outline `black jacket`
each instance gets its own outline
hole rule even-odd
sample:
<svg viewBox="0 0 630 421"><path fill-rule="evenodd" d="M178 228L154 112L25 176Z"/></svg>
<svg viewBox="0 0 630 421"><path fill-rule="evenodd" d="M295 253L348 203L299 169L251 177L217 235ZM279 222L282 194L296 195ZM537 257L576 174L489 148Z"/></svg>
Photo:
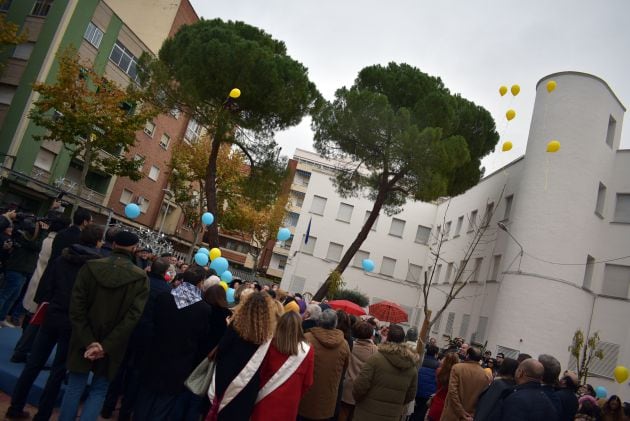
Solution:
<svg viewBox="0 0 630 421"><path fill-rule="evenodd" d="M143 313L133 333L130 341L130 345L137 346L145 346L149 344L154 335L154 311L157 299L162 293L167 293L171 291L171 288L167 282L162 278L154 275L149 272L148 275L150 292Z"/></svg>
<svg viewBox="0 0 630 421"><path fill-rule="evenodd" d="M211 350L215 348L218 344L225 333L227 329L227 317L231 315L231 311L229 309L216 306L211 306L212 310L212 313L210 317L210 340L209 345Z"/></svg>
<svg viewBox="0 0 630 421"><path fill-rule="evenodd" d="M78 271L88 260L97 259L102 257L97 249L77 244L74 244L63 251L60 257L49 265L49 269L45 273L46 278L40 282L45 286L41 291L42 302L47 300L49 303L45 318L45 324L49 326L53 326L64 329L71 329L69 317L69 309L72 292Z"/></svg>
<svg viewBox="0 0 630 421"><path fill-rule="evenodd" d="M509 394L515 387L515 382L503 379L495 379L492 383L480 396L476 407L474 419L477 421L484 421L488 419L495 409L500 412L501 399Z"/></svg>
<svg viewBox="0 0 630 421"><path fill-rule="evenodd" d="M158 393L170 395L176 395L184 389L184 382L193 370L210 351L210 319L212 311L210 306L202 300L191 305L178 309L173 296L170 292L165 292L157 296L153 310L153 325L154 333L152 341L152 346L145 355L142 379L145 386Z"/></svg>
<svg viewBox="0 0 630 421"><path fill-rule="evenodd" d="M555 395L560 403L561 410L559 414L559 421L573 421L578 409L578 399L575 394L571 389L565 388L560 388L555 391Z"/></svg>
<svg viewBox="0 0 630 421"><path fill-rule="evenodd" d="M546 395L539 383L529 382L515 387L514 391L503 400L499 421L558 421L557 412L553 404Z"/></svg>

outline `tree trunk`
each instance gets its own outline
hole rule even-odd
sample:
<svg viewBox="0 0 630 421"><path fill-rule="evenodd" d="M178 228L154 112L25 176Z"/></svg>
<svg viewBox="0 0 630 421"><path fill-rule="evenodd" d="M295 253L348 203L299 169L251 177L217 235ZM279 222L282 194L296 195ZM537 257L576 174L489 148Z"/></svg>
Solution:
<svg viewBox="0 0 630 421"><path fill-rule="evenodd" d="M218 205L217 202L217 188L216 184L217 172L217 160L221 143L224 135L224 124L219 124L215 130L212 142L206 175L205 184L205 188L207 203L207 210L215 216L215 222L207 228L207 239L210 247L219 247L218 221L216 219Z"/></svg>
<svg viewBox="0 0 630 421"><path fill-rule="evenodd" d="M85 187L85 182L89 169L91 159L92 151L91 144L88 139L86 140L83 165L81 173L81 178L77 190L77 198L74 202L71 214L73 216L79 206L80 201L83 191Z"/></svg>
<svg viewBox="0 0 630 421"><path fill-rule="evenodd" d="M198 240L201 226L200 220L195 229L194 234L193 240L188 252L186 261L191 263L194 250L198 244Z"/></svg>
<svg viewBox="0 0 630 421"><path fill-rule="evenodd" d="M345 253L335 269L339 274L343 273L352 260L355 254L368 236L370 231L380 212L389 192L389 185L383 184L380 188L370 214L357 236ZM331 280L330 275L328 277L313 297L313 300L320 301L327 295Z"/></svg>

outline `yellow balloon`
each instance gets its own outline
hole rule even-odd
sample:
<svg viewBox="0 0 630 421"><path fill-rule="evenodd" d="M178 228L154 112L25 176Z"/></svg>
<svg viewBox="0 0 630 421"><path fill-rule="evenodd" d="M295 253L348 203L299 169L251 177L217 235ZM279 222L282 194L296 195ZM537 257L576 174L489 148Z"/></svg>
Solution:
<svg viewBox="0 0 630 421"><path fill-rule="evenodd" d="M546 88L548 92L549 93L550 93L556 89L557 84L554 80L550 81L546 84Z"/></svg>
<svg viewBox="0 0 630 421"><path fill-rule="evenodd" d="M520 86L517 84L511 86L511 92L513 96L517 96L520 92Z"/></svg>
<svg viewBox="0 0 630 421"><path fill-rule="evenodd" d="M506 117L508 121L510 121L515 118L516 114L516 113L513 109L509 109L506 113Z"/></svg>
<svg viewBox="0 0 630 421"><path fill-rule="evenodd" d="M502 151L505 152L509 151L511 150L513 146L512 142L508 141L507 141L503 143L502 147Z"/></svg>
<svg viewBox="0 0 630 421"><path fill-rule="evenodd" d="M629 375L629 369L624 366L617 366L614 370L614 376L616 380L618 383L622 383L626 381L628 379Z"/></svg>
<svg viewBox="0 0 630 421"><path fill-rule="evenodd" d="M221 250L218 248L212 248L209 253L209 256L211 261L219 257L221 257Z"/></svg>
<svg viewBox="0 0 630 421"><path fill-rule="evenodd" d="M507 93L507 89L508 90L506 86L500 86L499 91L500 95L503 96Z"/></svg>
<svg viewBox="0 0 630 421"><path fill-rule="evenodd" d="M219 285L224 288L225 291L227 291L229 287L227 283L225 281L221 281L220 280Z"/></svg>
<svg viewBox="0 0 630 421"><path fill-rule="evenodd" d="M551 140L547 145L546 151L550 153L554 153L556 152L560 149L561 145L559 141L557 140Z"/></svg>
<svg viewBox="0 0 630 421"><path fill-rule="evenodd" d="M241 93L240 89L236 88L233 88L230 92L229 96L235 99L240 97Z"/></svg>

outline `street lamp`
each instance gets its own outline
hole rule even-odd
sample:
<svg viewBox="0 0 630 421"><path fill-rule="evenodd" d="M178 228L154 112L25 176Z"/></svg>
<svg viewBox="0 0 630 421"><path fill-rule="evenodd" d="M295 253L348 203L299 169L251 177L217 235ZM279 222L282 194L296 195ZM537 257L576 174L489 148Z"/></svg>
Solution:
<svg viewBox="0 0 630 421"><path fill-rule="evenodd" d="M524 253L524 249L522 245L512 234L508 229L506 225L502 222L497 222L498 227L502 230L506 232L519 247L520 248L519 259L518 270L520 273L520 270L522 259Z"/></svg>
<svg viewBox="0 0 630 421"><path fill-rule="evenodd" d="M162 219L160 227L158 233L158 238L161 237L163 230L165 222L166 217L170 208L170 201L174 194L171 190L167 189L161 189L164 191L164 195L163 200L165 199L168 194L167 202L166 200L166 206Z"/></svg>

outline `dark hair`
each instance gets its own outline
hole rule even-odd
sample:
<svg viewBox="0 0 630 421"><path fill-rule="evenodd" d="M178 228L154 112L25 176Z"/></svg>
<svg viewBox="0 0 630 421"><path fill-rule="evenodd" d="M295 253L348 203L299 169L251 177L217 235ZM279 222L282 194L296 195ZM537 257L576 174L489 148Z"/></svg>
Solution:
<svg viewBox="0 0 630 421"><path fill-rule="evenodd" d="M583 386L585 386L587 390L587 394L591 396L596 397L596 393L592 385L590 384L586 384Z"/></svg>
<svg viewBox="0 0 630 421"><path fill-rule="evenodd" d="M622 413L623 409L623 405L620 398L616 395L612 395L606 402L604 405L603 410L604 413L613 413L613 411L610 407L610 405L611 401L615 400L619 403L619 407L616 412Z"/></svg>
<svg viewBox="0 0 630 421"><path fill-rule="evenodd" d="M49 232L58 232L66 228L70 225L70 218L64 216L60 216L54 218L50 220L49 227Z"/></svg>
<svg viewBox="0 0 630 421"><path fill-rule="evenodd" d="M524 353L520 353L517 358L517 360L519 363L519 364L525 360L528 359L532 358L532 356L528 354Z"/></svg>
<svg viewBox="0 0 630 421"><path fill-rule="evenodd" d="M118 227L112 226L114 227L109 227L106 232L105 239L105 241L111 244L113 242L116 235L120 230L120 228Z"/></svg>
<svg viewBox="0 0 630 421"><path fill-rule="evenodd" d="M351 314L349 314L350 324L352 326L353 326L357 323L358 319L355 315Z"/></svg>
<svg viewBox="0 0 630 421"><path fill-rule="evenodd" d="M375 318L371 317L372 318L369 318L366 322L371 325L375 328L377 327L377 322L376 324Z"/></svg>
<svg viewBox="0 0 630 421"><path fill-rule="evenodd" d="M503 363L499 366L497 374L498 376L509 377L514 377L519 364L518 361L511 358L504 358Z"/></svg>
<svg viewBox="0 0 630 421"><path fill-rule="evenodd" d="M202 267L194 266L186 270L183 275L183 281L191 284L196 286L200 282L204 280L206 274Z"/></svg>
<svg viewBox="0 0 630 421"><path fill-rule="evenodd" d="M439 348L437 346L429 344L426 348L426 355L432 356L436 357L439 352Z"/></svg>
<svg viewBox="0 0 630 421"><path fill-rule="evenodd" d="M387 336L387 342L397 343L401 343L403 342L405 338L405 334L404 330L401 326L394 324L389 326L389 330Z"/></svg>
<svg viewBox="0 0 630 421"><path fill-rule="evenodd" d="M581 402L579 409L577 412L579 414L588 415L586 416L596 417L599 412L597 409L596 405L594 404L589 400L585 400Z"/></svg>
<svg viewBox="0 0 630 421"><path fill-rule="evenodd" d="M271 289L267 290L266 292L272 299L276 299L276 292Z"/></svg>
<svg viewBox="0 0 630 421"><path fill-rule="evenodd" d="M78 208L75 212L73 216L73 224L77 226L78 226L82 225L85 221L89 222L93 219L89 211L83 208Z"/></svg>
<svg viewBox="0 0 630 421"><path fill-rule="evenodd" d="M505 359L505 357L504 353L500 352L501 353L497 353L496 358L502 357L501 358Z"/></svg>
<svg viewBox="0 0 630 421"><path fill-rule="evenodd" d="M352 340L352 335L350 319L348 315L345 311L341 310L337 310L337 326L336 328L342 331L346 340Z"/></svg>
<svg viewBox="0 0 630 421"><path fill-rule="evenodd" d="M79 239L79 243L86 246L92 247L96 247L98 242L103 238L104 230L102 226L94 224L90 224L83 229L80 234Z"/></svg>
<svg viewBox="0 0 630 421"><path fill-rule="evenodd" d="M260 292L262 288L261 288L260 284L256 283L254 283L254 289L258 292Z"/></svg>
<svg viewBox="0 0 630 421"><path fill-rule="evenodd" d="M151 265L151 274L155 275L160 277L165 275L165 274L168 270L170 266L170 264L166 259L162 258L157 258L159 259L154 260Z"/></svg>
<svg viewBox="0 0 630 421"><path fill-rule="evenodd" d="M374 330L373 326L366 322L362 321L358 321L357 323L352 326L353 336L357 339L369 339L373 336Z"/></svg>
<svg viewBox="0 0 630 421"><path fill-rule="evenodd" d="M226 292L221 285L217 284L212 286L206 290L204 296L204 300L209 304L214 307L218 307L226 309L228 308L228 305L226 297Z"/></svg>
<svg viewBox="0 0 630 421"><path fill-rule="evenodd" d="M469 361L475 361L477 362L481 360L481 355L480 350L476 348L471 346L467 349L466 355L466 359Z"/></svg>

